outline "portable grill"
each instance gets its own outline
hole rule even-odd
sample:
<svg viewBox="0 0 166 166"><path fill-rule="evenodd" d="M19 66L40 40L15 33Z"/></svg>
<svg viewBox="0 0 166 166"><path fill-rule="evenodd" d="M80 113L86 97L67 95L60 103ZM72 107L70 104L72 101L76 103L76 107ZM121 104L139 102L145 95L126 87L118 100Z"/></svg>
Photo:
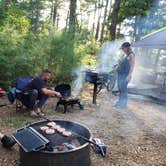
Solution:
<svg viewBox="0 0 166 166"><path fill-rule="evenodd" d="M96 84L100 84L108 79L108 73L99 73L93 70L87 70L85 76L85 81L91 83Z"/></svg>
<svg viewBox="0 0 166 166"><path fill-rule="evenodd" d="M62 99L61 97L57 103L56 108L57 111L57 107L58 109L59 105L63 105L64 109L63 113L66 113L67 109L67 105L68 107L69 105L73 107L76 103L78 105L80 109L83 109L83 105L80 100L81 99L75 98L74 99L71 95L71 86L68 84L63 84L65 83L61 84L55 87L55 91L60 92L62 96Z"/></svg>
<svg viewBox="0 0 166 166"><path fill-rule="evenodd" d="M93 104L96 104L97 94L97 89L99 85L100 85L108 79L108 73L99 73L93 70L89 70L85 71L85 82L88 82L94 84L93 93Z"/></svg>
<svg viewBox="0 0 166 166"><path fill-rule="evenodd" d="M13 134L15 139L19 145L20 153L20 161L19 166L64 166L68 165L75 166L81 165L79 166L90 166L90 143L78 136L80 135L84 137L89 140L90 138L91 140L91 135L88 129L80 124L69 121L59 120L53 120L54 122L64 128L68 131L70 131L77 134L68 137L62 136L60 133L56 132L52 135L48 135L44 133L40 130L40 127L43 126L47 125L48 121L42 121L34 123L24 128L28 129L27 130L23 132L29 132L25 134L23 134L19 132L24 130L19 130L15 133ZM35 141L33 141L38 139L34 139L34 135L36 135L36 132L37 133L47 140L45 143L45 148L35 149L36 145L34 145L39 143ZM68 146L69 148L68 150L58 151L54 150L56 146L63 145L61 144ZM80 145L75 148L71 147L70 142L75 139L79 140L78 141ZM47 147L48 145L52 147L52 148L51 152ZM25 135L29 136L26 139ZM26 150L28 149L27 148L31 147L31 149ZM28 133L30 132L31 134Z"/></svg>

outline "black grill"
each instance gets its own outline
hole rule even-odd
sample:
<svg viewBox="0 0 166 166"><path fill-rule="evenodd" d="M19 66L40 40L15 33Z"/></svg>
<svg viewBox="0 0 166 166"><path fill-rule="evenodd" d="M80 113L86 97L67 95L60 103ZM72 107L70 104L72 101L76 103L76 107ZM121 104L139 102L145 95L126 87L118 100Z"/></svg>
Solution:
<svg viewBox="0 0 166 166"><path fill-rule="evenodd" d="M95 84L100 84L108 79L108 74L106 73L99 73L95 71L88 70L87 72L86 70L85 81L87 82Z"/></svg>
<svg viewBox="0 0 166 166"><path fill-rule="evenodd" d="M93 99L92 103L95 104L96 104L97 94L97 92L98 86L102 84L102 83L107 81L108 77L108 73L100 73L95 71L89 70L88 69L85 73L85 82L88 82L94 84L93 93Z"/></svg>
<svg viewBox="0 0 166 166"><path fill-rule="evenodd" d="M57 103L56 109L56 111L59 105L63 105L64 109L63 113L66 113L67 109L67 106L70 106L68 105L72 106L76 104L78 105L80 109L83 109L83 105L80 100L81 99L75 98L74 99L71 95L71 86L68 84L63 84L65 83L61 84L55 87L55 91L60 92L62 96Z"/></svg>

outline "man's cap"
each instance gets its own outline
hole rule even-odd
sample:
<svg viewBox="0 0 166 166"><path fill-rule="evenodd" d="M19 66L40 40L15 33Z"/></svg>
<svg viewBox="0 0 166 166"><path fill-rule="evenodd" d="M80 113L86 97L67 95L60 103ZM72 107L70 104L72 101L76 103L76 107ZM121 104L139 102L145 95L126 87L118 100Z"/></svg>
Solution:
<svg viewBox="0 0 166 166"><path fill-rule="evenodd" d="M128 42L124 42L121 46L121 49L130 47L132 45Z"/></svg>

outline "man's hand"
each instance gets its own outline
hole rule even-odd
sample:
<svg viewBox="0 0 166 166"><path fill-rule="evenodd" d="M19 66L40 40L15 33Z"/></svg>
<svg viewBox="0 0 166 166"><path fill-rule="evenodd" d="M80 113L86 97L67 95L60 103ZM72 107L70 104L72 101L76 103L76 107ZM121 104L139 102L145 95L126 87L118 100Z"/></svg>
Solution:
<svg viewBox="0 0 166 166"><path fill-rule="evenodd" d="M61 98L62 96L59 92L46 88L42 88L42 90L43 94L51 96L55 96Z"/></svg>
<svg viewBox="0 0 166 166"><path fill-rule="evenodd" d="M61 93L57 92L55 92L55 96L59 97L60 99L62 97Z"/></svg>

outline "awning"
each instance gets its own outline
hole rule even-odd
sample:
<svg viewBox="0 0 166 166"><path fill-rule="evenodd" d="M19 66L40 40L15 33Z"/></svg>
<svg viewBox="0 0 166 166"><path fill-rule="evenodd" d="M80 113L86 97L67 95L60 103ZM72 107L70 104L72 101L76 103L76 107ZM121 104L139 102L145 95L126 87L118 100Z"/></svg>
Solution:
<svg viewBox="0 0 166 166"><path fill-rule="evenodd" d="M140 47L149 48L162 49L166 50L166 27L164 28L163 28L159 30L147 35L142 39L132 44L133 47Z"/></svg>

